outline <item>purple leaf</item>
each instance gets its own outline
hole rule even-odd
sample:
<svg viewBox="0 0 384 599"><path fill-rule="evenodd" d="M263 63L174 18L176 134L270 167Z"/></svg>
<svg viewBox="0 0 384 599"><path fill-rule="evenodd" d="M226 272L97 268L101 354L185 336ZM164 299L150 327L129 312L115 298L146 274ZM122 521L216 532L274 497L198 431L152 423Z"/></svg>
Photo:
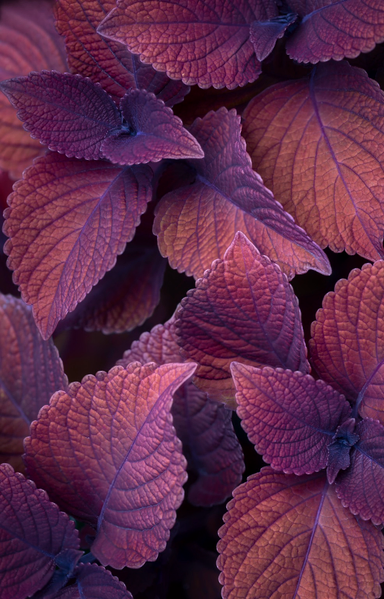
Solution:
<svg viewBox="0 0 384 599"><path fill-rule="evenodd" d="M161 324L155 326L150 332L144 332L139 339L133 342L131 348L125 352L122 359L117 362L117 365L121 365L125 367L131 363L137 361L144 365L149 362L154 362L159 365L170 363L182 363L183 359L180 353L180 348L177 341L177 335L175 329L175 323L174 316L163 325Z"/></svg>
<svg viewBox="0 0 384 599"><path fill-rule="evenodd" d="M24 300L33 305L34 316L44 338L49 338L58 322L80 302L92 288L115 263L117 255L122 253L126 244L134 235L137 226L151 196L151 169L146 166L121 168L104 161L90 162L67 158L59 154L51 154L37 160L34 165L25 171L23 180L16 184L14 193L9 198L10 207L6 213L5 233L10 237L4 248L9 257L8 264L14 271L14 282L19 285Z"/></svg>
<svg viewBox="0 0 384 599"><path fill-rule="evenodd" d="M126 589L125 585L104 568L96 564L79 564L76 568L74 574L76 578L75 584L71 585L46 598L48 599L133 599L131 594Z"/></svg>
<svg viewBox="0 0 384 599"><path fill-rule="evenodd" d="M327 477L330 484L333 484L340 470L344 470L350 467L350 457L351 447L353 447L359 439L359 435L355 431L356 422L354 418L349 418L338 427L331 443L328 447L329 457L328 456Z"/></svg>
<svg viewBox="0 0 384 599"><path fill-rule="evenodd" d="M267 21L256 21L251 24L250 33L250 40L253 45L257 59L261 62L271 53L277 40L283 37L284 34L287 29L297 18L297 14L289 14L287 15L275 17Z"/></svg>
<svg viewBox="0 0 384 599"><path fill-rule="evenodd" d="M336 428L349 417L351 409L344 397L320 380L314 380L310 375L279 368L275 369L267 367L260 369L234 362L231 367L236 389L236 400L239 405L237 411L243 426L255 448L274 469L298 475L314 473L326 467L328 460L328 447L332 441Z"/></svg>
<svg viewBox="0 0 384 599"><path fill-rule="evenodd" d="M84 158L91 161L101 158L100 148L103 140L113 130L121 128L121 118L118 110L110 96L98 85L83 77L54 71L43 71L39 73L32 73L28 76L7 80L0 83L0 88L18 111L18 116L32 136L53 150L63 153L68 157Z"/></svg>
<svg viewBox="0 0 384 599"><path fill-rule="evenodd" d="M185 158L202 158L204 154L199 144L191 134L184 128L180 119L173 114L171 108L167 107L152 94L143 90L132 89L127 91L120 104L121 111L124 119L122 127L114 133L110 134L101 145L101 151L104 157L115 163L124 164L136 164L160 161L164 158L180 159Z"/></svg>

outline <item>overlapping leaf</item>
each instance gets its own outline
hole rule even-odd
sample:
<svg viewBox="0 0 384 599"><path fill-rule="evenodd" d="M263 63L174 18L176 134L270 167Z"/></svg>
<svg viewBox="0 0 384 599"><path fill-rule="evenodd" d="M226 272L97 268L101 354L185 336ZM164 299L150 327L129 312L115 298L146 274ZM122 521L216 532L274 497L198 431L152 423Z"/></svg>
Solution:
<svg viewBox="0 0 384 599"><path fill-rule="evenodd" d="M345 57L354 58L361 52L368 52L374 48L375 44L384 41L384 6L376 0L307 0L290 0L289 5L292 10L298 13L302 20L294 34L288 41L286 47L288 53L292 58L301 62L308 62L315 63L332 59L339 60Z"/></svg>
<svg viewBox="0 0 384 599"><path fill-rule="evenodd" d="M96 377L90 375L81 382L70 385L68 393L58 392L52 398L49 406L44 407L31 428L31 435L25 442L27 470L36 482L48 489L50 496L77 518L87 521L96 529L96 537L91 551L103 565L108 564L115 568L138 567L148 560L153 561L164 548L175 519L175 510L181 503L183 496L182 486L186 479L184 458L181 452L181 444L175 434L170 413L173 392L192 375L195 366L191 364L169 364L156 368L154 364L144 366L134 363L126 369L119 366L107 373L99 372Z"/></svg>
<svg viewBox="0 0 384 599"><path fill-rule="evenodd" d="M243 231L261 252L277 262L290 278L311 268L329 275L330 267L326 256L282 208L262 182L261 178L251 169L251 162L245 148L245 143L241 136L240 120L235 111L223 108L215 112L210 112L202 119L197 119L189 130L203 148L205 156L201 161L188 161L196 170L195 182L165 195L158 205L153 231L158 235L159 248L162 254L167 256L172 267L198 277L209 267L214 259L222 258L237 231Z"/></svg>
<svg viewBox="0 0 384 599"><path fill-rule="evenodd" d="M63 41L55 29L52 8L52 2L48 0L20 0L3 2L1 6L0 21L0 80L26 75L31 71L39 71L45 69L53 69L61 72L66 70L66 59ZM31 164L33 158L39 155L44 151L39 141L31 139L16 116L16 112L4 95L0 93L0 167L10 171L15 178L19 177L24 169Z"/></svg>
<svg viewBox="0 0 384 599"><path fill-rule="evenodd" d="M383 539L380 530L370 523L357 518L343 508L333 488L329 486L323 473L299 477L274 472L271 468L265 468L258 474L251 476L246 483L237 488L224 519L225 524L219 531L220 538L218 567L221 571L220 580L224 587L222 593L224 599L239 599L249 595L254 599L279 596L307 599L312 596L321 599L337 599L341 596L378 598L381 594L380 583L384 579L383 564Z"/></svg>
<svg viewBox="0 0 384 599"><path fill-rule="evenodd" d="M2 565L0 575L1 595L2 599L24 599L31 596L49 582L57 565L67 561L69 571L80 557L78 532L69 517L58 509L57 505L49 501L47 494L41 489L37 489L33 482L25 479L21 474L15 473L9 464L0 464L0 557Z"/></svg>
<svg viewBox="0 0 384 599"><path fill-rule="evenodd" d="M128 51L125 45L102 38L96 31L101 21L116 5L115 0L58 0L55 5L58 31L65 37L69 65L72 71L87 77L98 83L117 101L131 88L144 89L155 94L158 98L164 101L167 106L171 106L182 100L190 89L180 81L172 81L163 73L156 72L150 65L146 65Z"/></svg>
<svg viewBox="0 0 384 599"><path fill-rule="evenodd" d="M63 371L63 367L56 348L51 340L43 341L34 321L31 310L21 300L8 296L0 296L0 329L1 333L0 344L0 460L9 462L16 469L20 471L24 469L21 457L23 450L23 440L29 433L30 423L36 418L40 408L49 402L51 396L56 390L67 388L67 379Z"/></svg>
<svg viewBox="0 0 384 599"><path fill-rule="evenodd" d="M266 257L261 255L242 233L238 233L222 259L214 262L211 269L196 283L196 289L189 292L177 314L177 327L183 354L188 359L198 363L195 378L196 384L213 398L227 402L235 408L234 387L230 371L230 363L234 360L254 365L268 365L299 370L305 373L309 371L298 303L293 291L282 271Z"/></svg>
<svg viewBox="0 0 384 599"><path fill-rule="evenodd" d="M299 475L313 473L326 467L328 460L328 448L338 426L347 419L351 411L350 405L340 394L322 381L301 373L288 370L266 368L260 369L238 363L233 363L231 369L236 388L237 413L242 420L242 425L250 440L255 444L255 448L274 469Z"/></svg>
<svg viewBox="0 0 384 599"><path fill-rule="evenodd" d="M346 250L349 254L357 253L371 260L383 258L384 202L384 150L384 94L375 82L369 79L365 72L343 62L317 65L309 77L300 80L278 84L269 88L251 101L244 113L244 134L254 167L284 207L321 247L328 246L334 251Z"/></svg>
<svg viewBox="0 0 384 599"><path fill-rule="evenodd" d="M23 180L18 182L10 199L10 207L6 214L5 232L10 237L5 246L5 251L9 255L8 266L15 271L13 280L19 285L25 302L32 304L36 321L44 338L49 338L58 322L80 302L105 273L114 266L117 255L122 253L127 242L132 239L142 214L151 198L151 169L146 166L121 168L104 161L90 162L71 159L56 153L39 159L25 172Z"/></svg>
<svg viewBox="0 0 384 599"><path fill-rule="evenodd" d="M76 568L74 574L76 578L75 584L66 587L48 598L49 599L104 599L108 596L108 599L132 599L132 595L126 589L125 585L115 577L106 569L95 564L79 564Z"/></svg>
<svg viewBox="0 0 384 599"><path fill-rule="evenodd" d="M187 84L197 84L204 88L212 86L219 88L226 86L230 89L254 81L261 72L261 66L254 53L253 46L249 39L249 27L255 21L263 21L275 17L278 13L275 1L241 0L237 3L224 3L219 0L178 0L178 2L153 0L119 0L116 7L99 26L98 31L104 36L125 43L130 51L139 54L143 62L152 64L155 69L166 72L173 79L180 79Z"/></svg>
<svg viewBox="0 0 384 599"><path fill-rule="evenodd" d="M298 15L292 14L287 14L289 15L275 17L266 21L256 21L251 25L250 32L250 40L253 45L257 59L261 62L271 53L277 40L283 37L284 34L287 29L296 19Z"/></svg>

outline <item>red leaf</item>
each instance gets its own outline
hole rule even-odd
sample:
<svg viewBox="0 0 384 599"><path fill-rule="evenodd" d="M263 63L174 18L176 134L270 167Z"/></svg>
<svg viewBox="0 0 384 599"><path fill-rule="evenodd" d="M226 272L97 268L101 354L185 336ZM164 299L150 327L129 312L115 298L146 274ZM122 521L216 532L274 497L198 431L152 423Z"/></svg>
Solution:
<svg viewBox="0 0 384 599"><path fill-rule="evenodd" d="M2 2L1 9L0 34L1 43L0 48L0 80L26 75L31 71L39 71L45 69L53 69L61 72L67 70L64 44L60 37L55 30L52 9L52 2L48 0L21 0L15 1ZM32 140L29 134L23 128L16 115L16 111L4 96L0 93L0 168L11 171L13 177L18 178L24 169L31 164L33 158L43 153L44 149L37 140Z"/></svg>
<svg viewBox="0 0 384 599"><path fill-rule="evenodd" d="M302 20L294 34L287 42L286 49L290 57L300 62L308 62L315 63L332 59L339 60L345 57L354 58L361 52L368 52L374 48L375 44L384 41L384 9L377 0L313 0L290 0L289 5L292 10L298 13Z"/></svg>
<svg viewBox="0 0 384 599"><path fill-rule="evenodd" d="M224 517L225 524L219 531L220 540L218 546L219 553L218 567L221 571L220 580L224 587L222 591L223 599L282 597L301 599L336 599L342 596L378 598L381 594L380 583L383 579L383 534L370 523L360 520L342 507L333 488L329 486L323 474L298 477L275 472L270 468L264 468L260 473L249 477L246 483L238 487Z"/></svg>
<svg viewBox="0 0 384 599"><path fill-rule="evenodd" d="M239 230L245 233L261 252L277 262L290 278L311 268L326 274L330 274L330 266L326 256L282 208L262 182L258 174L254 172L241 135L240 119L234 110L228 111L224 107L215 113L211 112L202 119L197 119L189 130L200 144L205 154L204 160L189 162L196 170L196 182L166 194L158 204L154 227L161 253L168 258L172 267L199 278L215 259L223 258L225 251L232 241L235 234Z"/></svg>
<svg viewBox="0 0 384 599"><path fill-rule="evenodd" d="M115 263L117 255L122 253L126 243L132 239L136 228L151 196L150 182L152 171L147 167L122 168L103 161L91 162L69 159L57 153L39 159L25 172L23 180L17 183L9 201L10 207L6 214L5 232L11 239L5 243L5 251L9 255L8 266L15 271L14 280L20 287L24 301L33 305L35 319L44 338L49 338L58 322L80 302L92 288Z"/></svg>
<svg viewBox="0 0 384 599"><path fill-rule="evenodd" d="M253 46L249 40L249 28L254 20L265 20L277 16L277 8L274 0L240 0L236 3L224 3L219 0L179 0L175 2L168 0L119 0L117 6L100 25L97 31L104 36L125 43L130 51L139 54L143 62L152 64L155 69L166 72L173 79L181 79L185 83L191 85L196 83L203 88L212 86L219 88L226 86L230 89L256 80L261 71L260 64L254 54Z"/></svg>
<svg viewBox="0 0 384 599"><path fill-rule="evenodd" d="M250 40L253 45L257 59L261 62L271 53L277 40L283 37L286 30L297 18L297 14L289 14L287 15L275 17L266 21L256 21L251 24L250 33Z"/></svg>
<svg viewBox="0 0 384 599"><path fill-rule="evenodd" d="M123 44L102 38L96 31L101 21L116 5L115 0L57 0L56 5L57 30L66 38L66 45L69 65L72 71L88 77L99 84L117 101L124 96L127 90L131 88L144 89L153 93L168 106L181 102L190 89L181 82L172 81L163 73L158 73L149 65L142 64L138 58L131 54Z"/></svg>
<svg viewBox="0 0 384 599"><path fill-rule="evenodd" d="M344 397L320 380L315 380L310 375L292 371L266 367L261 369L234 362L231 368L236 388L236 400L239 405L237 411L243 426L255 448L274 469L298 475L314 473L326 467L328 460L328 449L337 427L349 417L351 409Z"/></svg>
<svg viewBox="0 0 384 599"><path fill-rule="evenodd" d="M187 298L183 299L177 315L177 328L183 353L187 359L198 363L194 381L198 387L207 392L213 398L236 407L234 400L234 386L230 372L230 363L234 360L256 366L263 365L280 366L294 370L309 371L298 302L286 277L267 257L261 256L243 234L238 233L222 260L217 260L196 284L196 289L188 292Z"/></svg>
<svg viewBox="0 0 384 599"><path fill-rule="evenodd" d="M318 65L308 78L274 85L252 100L244 112L244 134L254 167L283 206L321 247L329 246L333 251L339 252L344 250L351 254L357 253L371 260L383 257L384 203L384 153L384 94L375 82L369 79L364 71L343 62Z"/></svg>
<svg viewBox="0 0 384 599"><path fill-rule="evenodd" d="M41 407L49 402L51 396L55 391L67 388L67 378L63 371L63 366L56 348L51 340L43 341L32 316L31 310L21 300L8 296L0 296L0 328L1 332L0 359L0 460L9 462L16 470L23 471L24 467L21 457L23 451L23 440L29 433L30 423L35 420Z"/></svg>
<svg viewBox="0 0 384 599"><path fill-rule="evenodd" d="M0 557L2 566L0 574L1 599L24 599L31 596L49 581L62 555L69 551L73 560L79 559L82 552L78 551L79 543L78 533L73 522L50 501L45 491L38 489L32 481L26 480L20 473L15 473L9 464L0 464Z"/></svg>
<svg viewBox="0 0 384 599"><path fill-rule="evenodd" d="M48 489L51 497L77 518L90 523L97 530L92 552L101 563L120 569L126 566L138 568L147 561L154 561L165 546L176 517L175 510L183 499L182 486L186 479L184 459L181 452L181 445L175 434L170 413L172 395L193 373L195 366L191 364L170 364L156 368L153 363L142 367L135 363L126 368L116 367L109 372L85 377L82 382L70 385L68 393L58 392L52 398L49 406L44 407L31 428L31 435L25 442L27 471L34 480Z"/></svg>
<svg viewBox="0 0 384 599"><path fill-rule="evenodd" d="M32 137L38 139L50 148L71 157L84 158L88 160L96 160L102 157L100 150L103 139L113 130L121 128L121 117L117 108L111 98L101 87L90 80L77 75L64 74L53 71L43 71L39 73L32 73L28 76L4 81L0 84L0 90L4 92L14 107L18 110L17 115L24 123L25 129L29 131Z"/></svg>
<svg viewBox="0 0 384 599"><path fill-rule="evenodd" d="M131 89L127 91L120 104L121 111L126 123L114 134L109 135L102 144L101 149L103 155L114 163L125 164L138 164L152 162L157 162L164 158L176 159L189 158L202 158L204 154L199 144L189 132L184 128L181 120L173 114L171 108L165 106L163 102L144 90Z"/></svg>
<svg viewBox="0 0 384 599"><path fill-rule="evenodd" d="M74 574L76 577L76 583L61 590L48 598L49 599L133 599L131 594L126 589L125 585L104 568L96 564L79 564L76 569Z"/></svg>

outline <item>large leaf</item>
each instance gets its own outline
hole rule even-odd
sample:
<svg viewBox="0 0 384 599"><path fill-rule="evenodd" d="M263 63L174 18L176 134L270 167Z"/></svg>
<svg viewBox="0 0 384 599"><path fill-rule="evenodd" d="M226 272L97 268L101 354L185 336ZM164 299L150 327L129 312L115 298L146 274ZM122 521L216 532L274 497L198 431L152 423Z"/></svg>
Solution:
<svg viewBox="0 0 384 599"><path fill-rule="evenodd" d="M245 143L241 136L240 118L233 109L228 112L224 107L216 112L210 112L202 119L198 118L190 128L190 132L200 144L206 156L202 160L188 161L195 169L195 181L165 195L158 205L153 231L158 235L159 248L162 254L167 256L172 267L199 278L215 259L222 258L237 231L243 231L260 251L278 263L290 278L311 268L327 274L331 273L329 263L325 255L283 209L263 183L258 174L252 170L250 158L246 152Z"/></svg>
<svg viewBox="0 0 384 599"><path fill-rule="evenodd" d="M85 377L82 382L70 385L68 393L58 392L52 398L50 404L40 411L38 420L33 423L30 436L25 443L27 471L36 482L44 486L56 502L77 518L88 522L96 529L92 552L101 563L117 568L141 566L146 560L154 561L165 546L176 517L175 510L184 498L182 486L186 479L185 460L181 452L181 444L175 434L170 413L173 392L192 375L195 366L191 364L170 364L157 367L152 363L144 366L134 363L126 369L118 365L109 372Z"/></svg>
<svg viewBox="0 0 384 599"><path fill-rule="evenodd" d="M67 378L63 371L63 367L56 348L51 340L46 341L42 339L34 321L31 310L21 300L8 296L0 296L0 329L1 333L0 344L0 460L9 462L16 469L20 471L24 470L21 456L23 452L23 440L29 433L29 426L36 417L41 407L49 402L51 396L56 390L67 388Z"/></svg>
<svg viewBox="0 0 384 599"><path fill-rule="evenodd" d="M117 101L131 88L144 89L155 94L158 98L164 101L167 106L171 106L182 100L190 89L181 82L171 81L165 73L158 73L149 65L145 65L135 56L128 51L125 45L102 38L96 30L101 21L116 5L115 0L58 0L55 5L58 31L65 37L69 65L72 71L88 77L99 84Z"/></svg>
<svg viewBox="0 0 384 599"><path fill-rule="evenodd" d="M48 0L10 0L1 3L0 14L0 80L26 75L31 71L39 71L45 69L63 71L67 70L65 48L62 40L55 29L52 7L52 2ZM16 115L16 111L4 96L0 93L0 167L10 171L15 178L19 177L24 169L32 163L32 159L45 151L37 140L31 139L30 135L25 131Z"/></svg>
<svg viewBox="0 0 384 599"><path fill-rule="evenodd" d="M234 397L235 391L230 371L230 363L234 360L256 366L267 365L300 370L305 373L309 371L301 321L301 315L297 299L286 277L279 268L266 257L261 255L242 233L238 233L222 259L214 262L211 269L196 284L196 289L189 291L177 313L177 329L183 354L187 359L199 363L194 380L197 385L215 399L226 402L235 407Z"/></svg>
<svg viewBox="0 0 384 599"><path fill-rule="evenodd" d="M384 201L384 94L375 82L369 79L365 72L346 63L331 63L315 67L310 76L297 81L280 83L271 87L252 100L244 112L244 134L254 167L284 207L321 247L328 247L337 252L344 250L351 254L357 253L371 260L383 259Z"/></svg>
<svg viewBox="0 0 384 599"><path fill-rule="evenodd" d="M236 400L239 405L237 411L250 440L255 444L255 448L274 469L299 475L313 473L326 467L328 460L328 449L338 426L347 419L351 411L350 406L343 396L322 381L313 379L310 375L288 370L266 368L260 369L234 362L231 368L236 388Z"/></svg>
<svg viewBox="0 0 384 599"><path fill-rule="evenodd" d="M303 62L315 63L332 59L339 60L345 57L354 58L361 52L368 52L374 48L375 44L384 41L384 6L376 0L327 0L289 0L289 5L292 10L298 13L302 20L294 34L288 41L286 46L288 54L294 59Z"/></svg>
<svg viewBox="0 0 384 599"><path fill-rule="evenodd" d="M0 464L0 559L2 565L0 575L1 599L24 599L31 596L49 581L58 565L66 565L69 572L83 552L78 551L79 543L78 533L73 522L50 501L45 491L38 489L32 481L26 480L20 473L15 473L9 464Z"/></svg>
<svg viewBox="0 0 384 599"><path fill-rule="evenodd" d="M33 305L34 316L44 338L49 338L58 322L80 302L92 288L115 263L117 255L122 253L127 242L131 240L137 226L151 196L151 169L146 166L121 168L104 161L92 162L70 159L56 153L39 159L25 172L23 180L17 183L9 201L10 207L6 213L5 233L11 238L5 245L5 252L9 255L8 266L15 271L14 280L20 287L24 301Z"/></svg>
<svg viewBox="0 0 384 599"><path fill-rule="evenodd" d="M226 86L230 89L254 81L261 72L261 66L254 53L253 46L249 39L250 25L255 21L269 19L278 15L275 0L240 0L236 3L224 3L220 0L178 0L174 2L170 0L119 0L116 7L99 26L98 31L104 36L125 43L130 51L140 54L141 61L152 64L158 71L165 71L173 79L180 79L187 84L197 84L204 88L212 86L219 88Z"/></svg>
<svg viewBox="0 0 384 599"><path fill-rule="evenodd" d="M341 597L376 598L381 596L380 583L383 579L383 539L381 531L368 522L362 521L343 508L333 488L329 486L323 473L299 477L274 472L271 468L265 468L235 490L233 499L228 505L228 511L224 517L225 524L219 531L220 538L218 567L221 571L220 580L224 587L222 593L223 599L230 599L283 597L289 599L337 599Z"/></svg>

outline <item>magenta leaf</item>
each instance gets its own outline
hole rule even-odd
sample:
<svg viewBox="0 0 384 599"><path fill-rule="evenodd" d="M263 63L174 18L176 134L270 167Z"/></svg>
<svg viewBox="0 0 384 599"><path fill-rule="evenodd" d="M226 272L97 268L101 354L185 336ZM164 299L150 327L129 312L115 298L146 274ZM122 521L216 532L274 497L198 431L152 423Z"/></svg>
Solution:
<svg viewBox="0 0 384 599"><path fill-rule="evenodd" d="M344 470L350 467L350 456L351 448L356 444L359 439L359 435L355 431L356 422L354 418L349 418L338 427L331 443L328 447L329 457L328 456L327 477L330 484L333 484L340 470Z"/></svg>
<svg viewBox="0 0 384 599"><path fill-rule="evenodd" d="M78 551L79 545L78 533L73 522L50 501L45 491L36 488L34 482L27 480L19 473L15 473L9 464L0 464L0 555L1 565L0 577L1 599L24 599L31 596L49 582L57 566L67 569L69 573L83 552Z"/></svg>
<svg viewBox="0 0 384 599"><path fill-rule="evenodd" d="M289 0L289 5L292 10L298 13L302 20L292 37L288 40L286 48L290 57L301 62L308 62L315 63L332 59L339 60L345 57L354 58L361 52L368 52L374 48L375 44L384 41L384 6L375 0Z"/></svg>
<svg viewBox="0 0 384 599"><path fill-rule="evenodd" d="M255 448L274 469L298 475L314 473L326 467L328 460L328 448L333 439L337 427L349 417L351 410L350 406L343 396L320 380L315 380L310 375L279 368L275 369L267 367L261 369L234 362L231 367L236 389L237 411L243 426Z"/></svg>
<svg viewBox="0 0 384 599"><path fill-rule="evenodd" d="M308 372L309 366L306 357L306 348L302 332L301 315L296 297L286 277L276 265L260 254L242 233L238 233L225 254L223 260L217 260L196 284L196 289L189 291L177 313L177 329L183 354L187 359L198 363L194 381L197 386L219 401L225 401L232 407L236 407L234 400L234 386L230 371L230 363L234 360L256 366L265 365L275 366Z"/></svg>
<svg viewBox="0 0 384 599"><path fill-rule="evenodd" d="M283 16L278 16L266 21L256 21L251 24L250 33L250 40L253 45L256 57L261 62L271 53L277 40L278 39L282 38L285 32L292 23L294 23L297 18L297 14L288 14Z"/></svg>
<svg viewBox="0 0 384 599"><path fill-rule="evenodd" d="M199 278L215 259L222 258L237 231L245 233L261 252L277 262L290 278L311 268L326 274L330 274L330 265L324 253L294 222L264 185L260 177L251 167L251 161L241 134L240 118L235 111L222 108L216 112L209 112L203 119L197 118L190 128L190 132L200 144L205 156L202 160L189 162L195 169L195 181L166 194L158 204L153 233L158 234L158 242L161 253L168 258L172 267Z"/></svg>
<svg viewBox="0 0 384 599"><path fill-rule="evenodd" d="M124 121L121 128L107 137L101 145L101 151L104 157L115 163L124 164L136 164L160 161L164 158L180 159L185 158L202 158L204 154L199 144L189 132L184 128L180 119L173 114L171 108L167 107L152 94L144 90L130 89L121 100L120 106Z"/></svg>
<svg viewBox="0 0 384 599"><path fill-rule="evenodd" d="M114 576L106 569L96 564L79 564L74 571L74 576L77 578L75 584L71 585L48 597L47 599L133 599L131 594L126 589L125 585Z"/></svg>
<svg viewBox="0 0 384 599"><path fill-rule="evenodd" d="M184 498L182 486L186 479L185 460L181 452L181 444L175 434L170 413L173 392L190 377L196 367L192 364L170 364L157 367L153 363L142 367L136 362L125 369L119 366L112 369L109 373L99 372L96 377L89 375L82 382L69 385L68 393L58 392L52 397L50 405L43 408L31 428L31 435L25 442L25 459L27 470L34 480L45 487L56 502L77 518L89 522L96 530L91 552L101 563L120 569L126 566L138 568L147 561L154 561L165 546L176 517L175 510Z"/></svg>
<svg viewBox="0 0 384 599"><path fill-rule="evenodd" d="M33 305L34 316L44 338L49 338L58 322L80 302L92 288L115 263L117 255L122 253L126 244L134 235L137 226L151 196L151 169L146 166L120 168L105 161L91 162L70 159L56 153L40 158L24 174L24 178L16 184L15 189L9 200L10 207L6 213L5 232L10 238L5 245L5 252L9 255L8 264L14 271L14 282L19 285L24 300Z"/></svg>
<svg viewBox="0 0 384 599"><path fill-rule="evenodd" d="M32 73L28 76L7 80L0 83L0 88L18 111L18 116L33 138L37 138L51 149L65 154L69 157L84 158L88 160L101 158L100 148L103 140L113 130L121 128L121 118L118 110L110 96L98 85L83 77L54 71L43 71L39 73Z"/></svg>

